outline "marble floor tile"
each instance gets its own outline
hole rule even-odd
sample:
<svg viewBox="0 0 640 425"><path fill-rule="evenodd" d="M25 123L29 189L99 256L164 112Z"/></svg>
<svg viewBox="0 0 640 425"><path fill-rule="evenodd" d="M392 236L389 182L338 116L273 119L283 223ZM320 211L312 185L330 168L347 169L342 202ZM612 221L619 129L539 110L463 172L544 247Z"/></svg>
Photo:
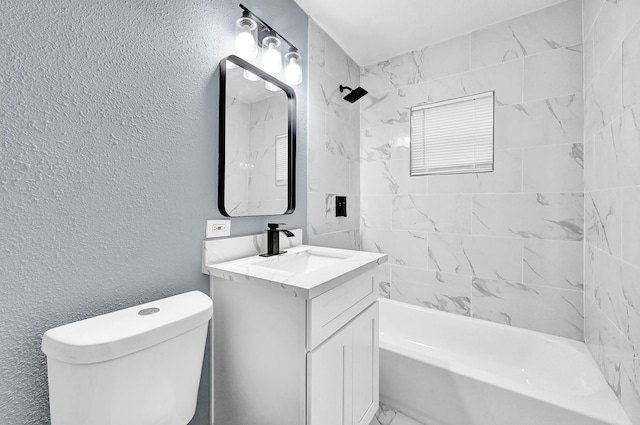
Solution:
<svg viewBox="0 0 640 425"><path fill-rule="evenodd" d="M412 419L400 412L386 405L380 404L379 408L369 425L431 425L429 424L423 424L416 421Z"/></svg>

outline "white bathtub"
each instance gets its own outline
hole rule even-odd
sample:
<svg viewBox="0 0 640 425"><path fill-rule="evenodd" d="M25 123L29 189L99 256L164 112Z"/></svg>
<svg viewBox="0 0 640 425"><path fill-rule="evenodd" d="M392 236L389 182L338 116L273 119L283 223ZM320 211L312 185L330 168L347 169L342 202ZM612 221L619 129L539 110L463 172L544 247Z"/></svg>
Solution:
<svg viewBox="0 0 640 425"><path fill-rule="evenodd" d="M614 394L608 386L584 344L568 339L410 305L381 298L380 303L380 401L425 424L434 425L631 425Z"/></svg>

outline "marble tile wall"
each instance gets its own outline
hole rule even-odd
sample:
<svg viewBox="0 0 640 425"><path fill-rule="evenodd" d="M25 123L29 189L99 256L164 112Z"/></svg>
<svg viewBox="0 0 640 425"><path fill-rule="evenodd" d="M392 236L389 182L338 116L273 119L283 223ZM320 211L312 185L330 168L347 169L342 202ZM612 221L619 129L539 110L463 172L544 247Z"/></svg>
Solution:
<svg viewBox="0 0 640 425"><path fill-rule="evenodd" d="M339 86L344 85L354 88L360 86L360 68L314 21L309 19L309 103L308 222L308 236L310 244L349 249L360 249L360 159L360 114L359 103L351 104L342 98L349 92L340 93ZM347 217L335 217L335 195L347 196Z"/></svg>
<svg viewBox="0 0 640 425"><path fill-rule="evenodd" d="M585 277L585 338L588 346L609 384L620 400L632 423L640 423L640 0L584 0L583 33L585 42L584 61L585 218L586 222Z"/></svg>
<svg viewBox="0 0 640 425"><path fill-rule="evenodd" d="M361 68L360 84L371 93L361 100L360 132L360 196L362 249L389 253L389 262L379 275L381 293L395 300L582 340L583 334L584 145L582 9L580 0L568 0L551 7L450 40ZM410 177L408 167L410 106L490 90L496 91L495 171L491 173ZM626 126L618 132L632 132L631 116ZM634 173L629 162L626 178Z"/></svg>

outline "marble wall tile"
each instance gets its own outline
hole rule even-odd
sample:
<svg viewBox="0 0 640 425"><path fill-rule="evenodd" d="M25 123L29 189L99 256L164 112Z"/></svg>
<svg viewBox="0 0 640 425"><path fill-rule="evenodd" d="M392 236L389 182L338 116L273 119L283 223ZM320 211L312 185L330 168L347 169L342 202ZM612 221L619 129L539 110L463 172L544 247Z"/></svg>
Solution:
<svg viewBox="0 0 640 425"><path fill-rule="evenodd" d="M596 160L595 155L595 138L590 138L585 141L584 146L584 167L585 165L584 174L585 192L589 191L594 190L595 183L594 174L594 164Z"/></svg>
<svg viewBox="0 0 640 425"><path fill-rule="evenodd" d="M640 423L640 353L636 347L635 355L632 363L626 364L623 367L621 371L621 390L620 399L621 403L632 423Z"/></svg>
<svg viewBox="0 0 640 425"><path fill-rule="evenodd" d="M582 299L583 295L581 291L571 291L553 288L522 284L514 282L473 278L472 306L473 317L562 336L578 340L583 340L583 306Z"/></svg>
<svg viewBox="0 0 640 425"><path fill-rule="evenodd" d="M560 289L583 290L583 246L582 242L564 241L555 241L536 239L524 239L523 268L523 282L534 285L555 287Z"/></svg>
<svg viewBox="0 0 640 425"><path fill-rule="evenodd" d="M392 195L362 195L360 201L360 222L361 228L370 228L391 229L392 213Z"/></svg>
<svg viewBox="0 0 640 425"><path fill-rule="evenodd" d="M449 195L399 195L393 197L392 210L392 228L396 229L417 230L431 232L470 234L471 230L471 197L466 195L453 194Z"/></svg>
<svg viewBox="0 0 640 425"><path fill-rule="evenodd" d="M391 148L392 126L386 125L362 130L360 134L360 161L367 162L385 161L391 159Z"/></svg>
<svg viewBox="0 0 640 425"><path fill-rule="evenodd" d="M591 32L597 16L600 11L606 0L582 0L583 6L583 26L584 30L583 33L586 34Z"/></svg>
<svg viewBox="0 0 640 425"><path fill-rule="evenodd" d="M327 113L337 117L347 117L350 113L350 104L343 99L343 95L339 90L340 83L314 62L309 62L309 69L308 92L310 106L316 106Z"/></svg>
<svg viewBox="0 0 640 425"><path fill-rule="evenodd" d="M310 147L309 150L309 192L337 193L347 193L349 189L350 169L350 161L342 157L332 155L321 148Z"/></svg>
<svg viewBox="0 0 640 425"><path fill-rule="evenodd" d="M450 234L441 234L435 233L430 235L428 257L429 255L429 269L449 273L493 279L515 280L520 281L522 277L522 240L518 239L470 236Z"/></svg>
<svg viewBox="0 0 640 425"><path fill-rule="evenodd" d="M524 58L524 80L523 93L524 101L529 101L563 96L582 92L583 82L583 61L582 44L575 46L553 50L548 52Z"/></svg>
<svg viewBox="0 0 640 425"><path fill-rule="evenodd" d="M352 161L359 161L360 146L359 139L359 130L341 119L335 117L331 115L327 115L326 120L326 133L324 147L327 152L335 156L339 156Z"/></svg>
<svg viewBox="0 0 640 425"><path fill-rule="evenodd" d="M622 44L622 62L623 66L622 75L622 79L623 107L628 108L637 105L640 101L640 80L637 75L640 75L640 49L640 23L638 23Z"/></svg>
<svg viewBox="0 0 640 425"><path fill-rule="evenodd" d="M585 200L585 221L587 241L595 247L614 255L620 256L621 252L622 226L622 194L620 190L604 190L606 191L587 192Z"/></svg>
<svg viewBox="0 0 640 425"><path fill-rule="evenodd" d="M390 77L390 61L386 60L369 66L361 67L360 81L362 87L366 89L370 93L381 93L386 92L391 88Z"/></svg>
<svg viewBox="0 0 640 425"><path fill-rule="evenodd" d="M503 62L532 55L550 50L572 46L582 42L581 13L581 0L570 0L511 20L506 21L471 34L470 62L472 68L482 67L496 63Z"/></svg>
<svg viewBox="0 0 640 425"><path fill-rule="evenodd" d="M474 195L473 200L473 210L472 233L478 235L509 236L514 237L580 241L583 240L583 194L579 193L531 193L529 194L512 194Z"/></svg>
<svg viewBox="0 0 640 425"><path fill-rule="evenodd" d="M622 86L622 50L618 49L600 71L590 84L586 87L585 96L585 135L588 137L594 134L608 125L622 113L623 109Z"/></svg>
<svg viewBox="0 0 640 425"><path fill-rule="evenodd" d="M474 173L439 175L433 175L429 176L429 193L516 193L522 191L522 150L518 149L502 149L494 151L494 171L486 173Z"/></svg>
<svg viewBox="0 0 640 425"><path fill-rule="evenodd" d="M636 347L640 347L640 269L622 261L622 285L620 297L615 300L617 304L617 310L622 318L620 328L631 343ZM626 327L621 325L626 323Z"/></svg>
<svg viewBox="0 0 640 425"><path fill-rule="evenodd" d="M340 47L331 37L325 37L325 69L331 76L342 84L354 88L360 85L360 70L358 66Z"/></svg>
<svg viewBox="0 0 640 425"><path fill-rule="evenodd" d="M495 148L513 148L577 142L582 140L584 120L583 115L583 99L581 94L567 96L511 105L497 107L495 111Z"/></svg>
<svg viewBox="0 0 640 425"><path fill-rule="evenodd" d="M439 77L469 71L469 36L465 35L401 55L391 58L388 62L388 73L391 86L397 88L420 83Z"/></svg>
<svg viewBox="0 0 640 425"><path fill-rule="evenodd" d="M309 61L314 63L323 69L325 65L325 39L328 37L324 30L320 28L318 24L313 19L309 19L309 34L308 38L309 48Z"/></svg>
<svg viewBox="0 0 640 425"><path fill-rule="evenodd" d="M617 165L616 169L618 172L620 186L640 185L640 154L640 105L636 105L635 107L626 111L620 118L620 138L616 141Z"/></svg>
<svg viewBox="0 0 640 425"><path fill-rule="evenodd" d="M583 176L584 172L583 143L575 143L571 144L555 145L523 149L523 192L583 192L584 184Z"/></svg>
<svg viewBox="0 0 640 425"><path fill-rule="evenodd" d="M595 76L595 67L594 34L592 30L584 39L583 54L583 67L584 83L587 87L592 81Z"/></svg>
<svg viewBox="0 0 640 425"><path fill-rule="evenodd" d="M594 57L596 69L601 69L607 61L612 53L620 46L627 32L626 13L626 6L629 1L625 0L614 1L606 0L599 12L593 27L594 35L594 47L595 55Z"/></svg>
<svg viewBox="0 0 640 425"><path fill-rule="evenodd" d="M640 169L637 165L640 160L640 105L627 111L596 135L594 139L594 160L592 165L593 189L603 189L624 186L640 185Z"/></svg>
<svg viewBox="0 0 640 425"><path fill-rule="evenodd" d="M496 106L522 103L523 65L521 60L502 63L471 71L429 81L429 102L445 100L488 91L495 90Z"/></svg>
<svg viewBox="0 0 640 425"><path fill-rule="evenodd" d="M592 270L592 274L594 290L594 301L597 307L615 324L617 328L623 330L627 328L628 324L628 315L620 309L623 300L622 293L622 263L618 258L600 250L601 249L594 248L592 253L593 257Z"/></svg>
<svg viewBox="0 0 640 425"><path fill-rule="evenodd" d="M336 217L336 211L335 200L336 194L329 193L324 196L325 200L324 207L325 232L329 233L346 230L355 229L359 229L360 219L359 215L360 209L360 195L350 195L346 196L347 200L347 217ZM344 196L344 192L341 194L337 194Z"/></svg>
<svg viewBox="0 0 640 425"><path fill-rule="evenodd" d="M309 244L313 245L343 249L362 250L360 231L359 229L352 229L350 230L341 231L330 233L326 233L314 236L312 235L309 236Z"/></svg>
<svg viewBox="0 0 640 425"><path fill-rule="evenodd" d="M410 119L410 109L414 106L428 102L427 83L422 83L414 86L393 89L387 92L376 94L369 94L360 100L361 110L361 125L363 129L384 125L392 125L400 123L409 123Z"/></svg>
<svg viewBox="0 0 640 425"><path fill-rule="evenodd" d="M427 233L421 232L402 230L389 230L364 228L362 231L362 249L366 251L385 253L389 255L389 263L393 265L397 265L427 269L428 257Z"/></svg>
<svg viewBox="0 0 640 425"><path fill-rule="evenodd" d="M371 93L361 100L361 150L360 173L362 246L367 250L390 253L391 283L382 290L393 298L450 311L466 304L451 303L449 297L458 296L460 290L433 279L438 275L469 284L471 277L502 281L524 282L538 292L523 302L521 297L508 297L503 303L517 310L525 305L531 318L546 311L545 300L560 312L540 326L555 334L578 336L583 329L572 325L580 321L583 278L581 251L584 225L582 176L584 109L582 94L582 54L579 11L580 0L569 0L528 16L443 43L417 50L361 69L360 84ZM496 129L495 172L489 173L409 177L409 119L411 106L490 90L496 90ZM525 61L531 74L525 79ZM565 293L571 302L560 301ZM556 328L550 324L555 320L560 322ZM467 314L466 306L457 312ZM580 304L578 315L574 301ZM473 310L472 296L468 307ZM524 252L525 241L530 249Z"/></svg>
<svg viewBox="0 0 640 425"><path fill-rule="evenodd" d="M587 299L585 302L585 341L588 348L605 377L607 382L618 398L622 397L622 387L621 383L624 379L622 375L623 371L628 371L633 369L633 364L634 351L633 347L630 343L620 332L604 315L595 305L591 300Z"/></svg>
<svg viewBox="0 0 640 425"><path fill-rule="evenodd" d="M626 261L636 266L640 267L640 232L640 187L630 187L622 189L622 206L621 227L622 231L621 242L621 258Z"/></svg>
<svg viewBox="0 0 640 425"><path fill-rule="evenodd" d="M387 263L383 263L376 268L374 272L374 282L378 290L380 297L390 299L391 297L392 286L391 279L391 265Z"/></svg>
<svg viewBox="0 0 640 425"><path fill-rule="evenodd" d="M471 277L413 268L398 266L393 265L391 273L392 284L391 299L405 302L411 304L468 316L471 314Z"/></svg>
<svg viewBox="0 0 640 425"><path fill-rule="evenodd" d="M594 248L590 243L584 243L584 289L585 299L588 298L593 302L594 300L594 267L593 267L595 255Z"/></svg>
<svg viewBox="0 0 640 425"><path fill-rule="evenodd" d="M326 232L326 216L327 212L325 208L326 198L326 194L322 192L314 192L310 191L307 195L308 221L308 237L320 235Z"/></svg>
<svg viewBox="0 0 640 425"><path fill-rule="evenodd" d="M410 122L400 123L391 126L391 158L395 160L401 160L408 161L410 158Z"/></svg>

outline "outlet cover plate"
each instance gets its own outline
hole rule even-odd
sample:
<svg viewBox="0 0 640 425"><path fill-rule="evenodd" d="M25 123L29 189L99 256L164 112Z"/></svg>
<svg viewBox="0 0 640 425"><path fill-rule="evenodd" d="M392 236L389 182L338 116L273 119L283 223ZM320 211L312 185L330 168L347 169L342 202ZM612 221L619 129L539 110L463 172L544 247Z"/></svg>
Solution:
<svg viewBox="0 0 640 425"><path fill-rule="evenodd" d="M206 220L206 238L214 238L219 237L230 236L231 220L216 219L214 220Z"/></svg>

